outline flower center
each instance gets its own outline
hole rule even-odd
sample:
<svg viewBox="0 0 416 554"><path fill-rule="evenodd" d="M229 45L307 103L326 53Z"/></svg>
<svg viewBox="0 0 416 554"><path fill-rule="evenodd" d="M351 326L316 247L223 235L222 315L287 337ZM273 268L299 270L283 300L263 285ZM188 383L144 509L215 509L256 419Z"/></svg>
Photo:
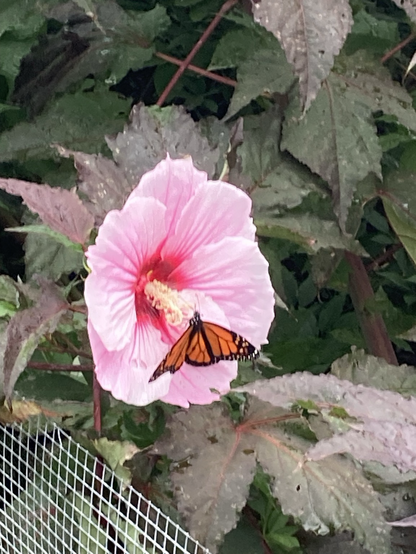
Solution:
<svg viewBox="0 0 416 554"><path fill-rule="evenodd" d="M144 288L144 292L147 299L156 310L163 311L167 322L171 325L177 326L181 325L184 319L189 319L191 310L191 308L181 297L178 291L172 289L165 284L155 279L151 281L148 281Z"/></svg>

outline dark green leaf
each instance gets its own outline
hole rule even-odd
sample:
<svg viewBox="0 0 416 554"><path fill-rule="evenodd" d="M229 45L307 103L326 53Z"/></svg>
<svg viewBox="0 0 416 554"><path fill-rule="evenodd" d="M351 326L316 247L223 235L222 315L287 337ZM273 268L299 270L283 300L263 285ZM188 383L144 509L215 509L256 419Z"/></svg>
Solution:
<svg viewBox="0 0 416 554"><path fill-rule="evenodd" d="M412 260L416 265L416 226L414 218L410 215L408 211L401 208L397 203L393 202L387 197L383 195L383 204L390 223Z"/></svg>
<svg viewBox="0 0 416 554"><path fill-rule="evenodd" d="M134 420L132 412L124 412L123 417L123 422L124 428L121 435L122 438L133 442L140 448L146 448L155 442L163 432L165 427L165 419L163 413L160 413L158 417L153 422L147 421L139 423Z"/></svg>
<svg viewBox="0 0 416 554"><path fill-rule="evenodd" d="M10 92L13 88L15 79L19 72L22 58L29 53L35 39L34 38L25 40L17 40L12 38L2 37L0 40L0 73L5 76ZM9 107L10 110L11 105Z"/></svg>
<svg viewBox="0 0 416 554"><path fill-rule="evenodd" d="M37 32L44 23L45 19L41 9L41 5L35 2L28 0L15 0L11 2L8 0L0 0L0 37L7 31L11 31L16 36L22 39L32 36Z"/></svg>
<svg viewBox="0 0 416 554"><path fill-rule="evenodd" d="M378 142L370 108L364 106L358 93L331 75L326 82L306 115L301 120L296 95L292 100L284 125L282 147L287 149L293 155L328 182L332 190L333 203L341 228L345 229L349 210L358 183L371 172L381 176L381 149Z"/></svg>
<svg viewBox="0 0 416 554"><path fill-rule="evenodd" d="M319 251L321 248L348 249L353 251L360 252L361 248L356 242L344 235L342 233L338 225L333 221L325 220L313 215L300 215L286 216L275 218L268 218L260 217L255 220L259 236L279 238L289 240L304 247L306 251L311 253Z"/></svg>
<svg viewBox="0 0 416 554"><path fill-rule="evenodd" d="M399 34L398 27L396 22L386 20L381 17L376 17L363 8L358 11L354 16L354 24L345 44L345 51L349 54L361 49L365 49L367 51L371 51L381 56L387 50L391 48L399 42Z"/></svg>
<svg viewBox="0 0 416 554"><path fill-rule="evenodd" d="M16 308L18 308L20 303L19 299L20 293L19 289L16 283L13 279L6 275L0 275L0 300L11 304Z"/></svg>
<svg viewBox="0 0 416 554"><path fill-rule="evenodd" d="M320 249L311 260L312 268L312 275L315 283L318 288L319 289L325 286L331 278L343 258L344 254L342 250L328 250Z"/></svg>
<svg viewBox="0 0 416 554"><path fill-rule="evenodd" d="M34 400L39 402L43 405L44 402L57 403L60 401L69 402L83 402L92 400L92 390L86 383L74 378L70 375L55 371L43 371L26 369L20 376L16 384L15 389L18 394L28 399Z"/></svg>
<svg viewBox="0 0 416 554"><path fill-rule="evenodd" d="M59 4L48 15L61 22L63 27L58 31L43 36L23 61L18 79L12 97L15 102L28 108L32 116L40 113L47 102L58 92L66 91L75 83L79 83L92 74L95 79L105 81L107 85L115 84L127 74L129 70L136 70L145 66L153 56L154 50L152 43L158 33L164 31L171 24L165 8L159 5L148 11L125 11L113 0L104 0L99 2L90 2L89 7L81 6L70 11Z"/></svg>
<svg viewBox="0 0 416 554"><path fill-rule="evenodd" d="M246 60L248 54L247 47L248 41L250 44L250 49L254 52L263 49L268 46L271 48L276 47L277 39L260 26L253 26L248 28L241 28L229 31L228 33L224 34L217 44L208 69L214 70L232 67L237 67Z"/></svg>
<svg viewBox="0 0 416 554"><path fill-rule="evenodd" d="M336 71L340 72L336 78L342 83L347 86L350 91L354 91L358 102L364 104L373 112L380 110L387 115L394 115L399 123L409 130L416 131L416 113L413 107L412 99L403 86L392 80L391 75L388 70L379 63L379 58L369 55L367 51L361 50L352 56L340 56L337 61Z"/></svg>
<svg viewBox="0 0 416 554"><path fill-rule="evenodd" d="M244 118L243 137L243 142L237 151L241 159L241 172L246 181L249 177L252 184L246 186L253 191L252 196L255 218L264 216L269 218L279 214L286 209L290 209L301 204L303 198L313 191L318 191L318 179L302 165L292 158L281 152L279 147L281 132L281 119L280 108L276 107L269 110L259 116L252 116ZM233 178L238 182L239 178L233 174Z"/></svg>
<svg viewBox="0 0 416 554"><path fill-rule="evenodd" d="M399 203L412 214L416 214L416 171L414 172L404 170L400 171L389 172L386 176L382 184L379 185L382 194L387 192ZM385 227L383 230L386 231Z"/></svg>
<svg viewBox="0 0 416 554"><path fill-rule="evenodd" d="M274 51L269 48L256 51L252 51L251 55L240 64L237 71L238 82L227 113L226 117L229 118L236 114L240 109L249 104L252 100L265 93L269 94L276 93L282 94L286 93L294 81L292 70L285 57L284 53L277 43Z"/></svg>
<svg viewBox="0 0 416 554"><path fill-rule="evenodd" d="M103 137L105 133L113 133L120 130L125 120L128 107L128 102L119 98L116 94L103 89L92 92L80 91L74 94L67 94L58 99L54 103L32 122L22 122L9 131L0 134L0 156L4 161L14 159L22 161L32 158L49 158L52 154L51 145L56 142L64 145L69 148L82 144L85 151L96 152L103 144Z"/></svg>
<svg viewBox="0 0 416 554"><path fill-rule="evenodd" d="M264 554L264 548L261 536L258 532L247 520L244 516L237 525L238 526L226 535L223 543L219 550L219 554L240 554L243 552L246 554Z"/></svg>
<svg viewBox="0 0 416 554"><path fill-rule="evenodd" d="M332 337L325 340L320 338L306 337L308 338L295 338L291 340L282 341L270 345L266 350L270 354L274 364L283 368L282 373L300 371L310 371L314 373L321 373L328 370L333 360L347 352L349 350L349 346L336 341Z"/></svg>
<svg viewBox="0 0 416 554"><path fill-rule="evenodd" d="M338 294L325 304L319 314L318 321L319 328L321 332L327 332L334 328L339 320L342 314L343 308L345 301L345 295Z"/></svg>
<svg viewBox="0 0 416 554"><path fill-rule="evenodd" d="M49 237L53 239L57 242L68 248L72 249L78 252L83 253L82 246L78 243L73 242L64 235L56 231L54 231L49 227L45 225L27 225L20 227L14 227L5 230L12 232L25 233L31 233L44 235Z"/></svg>
<svg viewBox="0 0 416 554"><path fill-rule="evenodd" d="M26 238L24 247L25 251L26 277L29 278L37 274L41 274L55 281L64 273L69 273L73 271L79 272L83 267L83 262L84 256L82 252L69 248L56 240L45 235L35 234L29 234Z"/></svg>

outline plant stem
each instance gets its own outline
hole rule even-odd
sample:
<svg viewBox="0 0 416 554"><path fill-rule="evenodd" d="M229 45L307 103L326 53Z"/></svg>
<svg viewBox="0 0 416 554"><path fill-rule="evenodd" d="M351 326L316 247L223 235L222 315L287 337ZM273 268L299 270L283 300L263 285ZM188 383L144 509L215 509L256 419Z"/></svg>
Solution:
<svg viewBox="0 0 416 554"><path fill-rule="evenodd" d="M101 401L101 388L96 376L96 372L94 370L93 377L93 407L94 427L97 433L100 435L102 430L102 424Z"/></svg>
<svg viewBox="0 0 416 554"><path fill-rule="evenodd" d="M397 52L400 50L410 42L415 39L416 35L412 33L409 36L398 44L392 49L385 54L381 59L381 63L384 63Z"/></svg>
<svg viewBox="0 0 416 554"><path fill-rule="evenodd" d="M360 257L350 252L346 251L345 258L351 269L349 280L349 291L360 326L366 342L369 353L375 356L383 358L391 365L399 365L383 319L381 314L370 313L366 306L369 300L374 298L374 293L368 275L367 271Z"/></svg>
<svg viewBox="0 0 416 554"><path fill-rule="evenodd" d="M208 38L220 21L223 15L233 7L239 0L227 0L222 6L221 8L199 39L183 62L181 64L179 68L170 81L161 95L156 105L162 107L169 94L184 72L188 67L193 58Z"/></svg>
<svg viewBox="0 0 416 554"><path fill-rule="evenodd" d="M236 80L229 78L201 68L195 65L189 64L187 69L201 75L224 84L231 86L235 88L237 84ZM182 65L183 61L179 59L174 57L157 51L154 55L160 58L173 64L180 66Z"/></svg>
<svg viewBox="0 0 416 554"><path fill-rule="evenodd" d="M402 244L394 244L389 248L382 254L376 258L370 263L365 266L367 272L373 271L378 268L385 263L389 262L392 257L393 257L394 253L403 248Z"/></svg>
<svg viewBox="0 0 416 554"><path fill-rule="evenodd" d="M65 364L47 363L39 362L28 362L27 367L32 369L39 370L59 371L72 372L89 372L94 370L94 364L81 364L83 365Z"/></svg>

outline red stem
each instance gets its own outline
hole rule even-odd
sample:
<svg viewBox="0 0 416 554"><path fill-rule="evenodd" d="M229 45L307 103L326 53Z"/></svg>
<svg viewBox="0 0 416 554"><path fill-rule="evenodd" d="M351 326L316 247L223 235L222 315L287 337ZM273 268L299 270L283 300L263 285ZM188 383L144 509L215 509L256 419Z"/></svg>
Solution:
<svg viewBox="0 0 416 554"><path fill-rule="evenodd" d="M381 59L381 63L384 63L397 52L400 50L410 42L415 39L415 34L411 33L409 36L398 44L392 49L385 54Z"/></svg>
<svg viewBox="0 0 416 554"><path fill-rule="evenodd" d="M387 250L382 254L373 260L373 261L366 265L367 272L373 271L391 260L395 253L402 248L403 248L402 244L394 244Z"/></svg>
<svg viewBox="0 0 416 554"><path fill-rule="evenodd" d="M237 85L237 81L233 79L223 76L217 74L194 65L189 64L187 69L201 75L229 86L236 87ZM157 52L155 55L160 58L173 64L180 66L182 65L183 61L169 55L163 53Z"/></svg>
<svg viewBox="0 0 416 554"><path fill-rule="evenodd" d="M370 312L367 307L369 301L374 298L374 293L368 275L367 271L360 257L350 252L346 251L345 258L350 267L349 287L349 291L360 326L367 345L369 353L375 356L383 358L391 365L399 365L383 319L380 314Z"/></svg>
<svg viewBox="0 0 416 554"><path fill-rule="evenodd" d="M156 104L160 107L164 104L169 94L184 72L188 67L191 61L213 31L220 21L223 15L233 7L239 0L227 0L206 29L183 62L182 61L179 68L166 87Z"/></svg>
<svg viewBox="0 0 416 554"><path fill-rule="evenodd" d="M32 369L39 370L59 371L72 372L79 372L77 371L86 372L91 372L94 368L94 364L83 364L81 365L65 364L47 363L37 362L28 362L27 367Z"/></svg>
<svg viewBox="0 0 416 554"><path fill-rule="evenodd" d="M68 310L75 312L81 313L83 314L87 314L87 310L86 306L78 306L74 304L70 304L68 307Z"/></svg>
<svg viewBox="0 0 416 554"><path fill-rule="evenodd" d="M97 433L101 435L102 428L102 424L101 401L101 388L96 376L96 372L94 370L93 377L93 406L94 427Z"/></svg>

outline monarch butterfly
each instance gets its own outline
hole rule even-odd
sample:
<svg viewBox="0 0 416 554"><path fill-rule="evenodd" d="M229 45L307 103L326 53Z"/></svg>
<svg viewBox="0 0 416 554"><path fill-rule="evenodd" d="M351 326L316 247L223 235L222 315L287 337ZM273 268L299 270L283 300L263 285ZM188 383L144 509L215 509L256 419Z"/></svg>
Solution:
<svg viewBox="0 0 416 554"><path fill-rule="evenodd" d="M154 372L149 381L150 383L167 372L174 373L180 369L184 362L194 366L205 366L217 363L222 360L251 360L259 357L259 351L244 338L234 332L216 324L202 321L199 313L195 311L188 328L173 346L167 355Z"/></svg>

